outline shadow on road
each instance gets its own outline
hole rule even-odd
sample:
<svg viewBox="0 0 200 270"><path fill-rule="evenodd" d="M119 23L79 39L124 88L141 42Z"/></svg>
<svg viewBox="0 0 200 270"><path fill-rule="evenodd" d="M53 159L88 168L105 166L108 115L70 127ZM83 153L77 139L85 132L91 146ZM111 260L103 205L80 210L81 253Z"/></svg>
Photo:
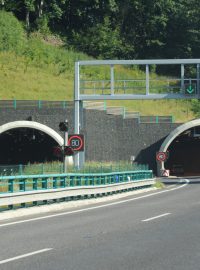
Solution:
<svg viewBox="0 0 200 270"><path fill-rule="evenodd" d="M176 184L177 185L181 185L185 182L184 179L188 179L189 181L188 185L189 184L200 184L200 176L196 177L198 176L194 176L190 177L185 177L181 178L183 177L171 178L160 178L160 181L166 185L172 185Z"/></svg>

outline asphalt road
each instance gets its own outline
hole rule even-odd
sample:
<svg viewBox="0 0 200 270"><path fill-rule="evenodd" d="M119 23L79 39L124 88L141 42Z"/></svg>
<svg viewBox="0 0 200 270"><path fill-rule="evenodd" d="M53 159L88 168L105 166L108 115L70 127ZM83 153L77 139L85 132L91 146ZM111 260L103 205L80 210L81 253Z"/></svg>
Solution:
<svg viewBox="0 0 200 270"><path fill-rule="evenodd" d="M169 186L163 190L132 196L106 203L87 206L87 208L78 208L52 214L48 217L40 216L5 221L0 223L0 270L102 270L160 270L164 269L175 270L200 270L200 184L195 181L190 184L181 183L173 187Z"/></svg>

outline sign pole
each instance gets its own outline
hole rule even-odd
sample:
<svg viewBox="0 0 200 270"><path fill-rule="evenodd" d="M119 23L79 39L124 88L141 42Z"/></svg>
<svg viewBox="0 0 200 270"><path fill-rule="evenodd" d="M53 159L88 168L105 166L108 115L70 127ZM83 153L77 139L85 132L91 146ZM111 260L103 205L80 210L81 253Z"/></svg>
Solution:
<svg viewBox="0 0 200 270"><path fill-rule="evenodd" d="M200 64L197 64L197 90L198 98L200 98Z"/></svg>
<svg viewBox="0 0 200 270"><path fill-rule="evenodd" d="M184 79L185 75L185 71L184 64L181 64L181 89L182 93L184 93L185 85L185 79L184 81L185 77Z"/></svg>
<svg viewBox="0 0 200 270"><path fill-rule="evenodd" d="M63 157L63 172L66 173L67 171L67 157L64 152L65 152L65 146L68 146L68 132L64 132L64 142Z"/></svg>
<svg viewBox="0 0 200 270"><path fill-rule="evenodd" d="M75 65L75 72L74 93L74 132L75 134L79 134L80 130L80 95L80 87L79 85L80 81L79 62L76 62ZM74 164L79 170L80 164L80 158L79 153L76 153L74 156Z"/></svg>
<svg viewBox="0 0 200 270"><path fill-rule="evenodd" d="M65 154L65 149L68 145L68 121L67 119L64 121L59 123L59 127L60 131L64 132L64 144L62 148L63 158L63 172L66 173L67 169L67 158Z"/></svg>

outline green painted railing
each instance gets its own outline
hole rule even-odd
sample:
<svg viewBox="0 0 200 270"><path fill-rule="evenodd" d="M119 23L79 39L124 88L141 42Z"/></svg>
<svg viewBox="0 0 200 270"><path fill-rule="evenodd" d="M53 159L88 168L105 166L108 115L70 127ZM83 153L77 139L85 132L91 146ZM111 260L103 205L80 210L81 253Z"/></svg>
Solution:
<svg viewBox="0 0 200 270"><path fill-rule="evenodd" d="M70 173L66 174L50 174L32 175L10 176L0 176L0 193L2 194L20 192L39 190L49 190L61 188L81 186L87 186L104 185L134 181L140 180L149 179L153 178L153 174L151 170L143 170L139 171L133 171L119 172L107 173L85 174L77 174L79 173L74 174Z"/></svg>

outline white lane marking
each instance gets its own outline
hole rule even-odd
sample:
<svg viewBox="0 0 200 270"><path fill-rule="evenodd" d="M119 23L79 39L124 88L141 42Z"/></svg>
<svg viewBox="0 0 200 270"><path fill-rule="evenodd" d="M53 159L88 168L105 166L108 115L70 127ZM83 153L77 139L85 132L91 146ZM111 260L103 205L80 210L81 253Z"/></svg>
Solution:
<svg viewBox="0 0 200 270"><path fill-rule="evenodd" d="M37 254L43 253L49 251L53 249L51 248L47 248L45 249L44 249L36 251L29 253L28 253L21 255L11 258L0 261L0 264L4 264L9 262L17 260L28 257L33 256Z"/></svg>
<svg viewBox="0 0 200 270"><path fill-rule="evenodd" d="M0 224L0 227L4 227L18 224L30 222L35 221L52 218L55 217L63 216L72 214L84 212L97 209L108 207L115 205L123 204L129 202L141 199L158 195L164 193L179 189L185 187L187 184L188 186L189 180L187 179L183 179L187 182L186 183L178 187L176 187L172 189L160 191L152 194L149 194L134 198L124 200L116 202L91 207L77 210L71 210L73 211L59 213L45 216L34 218L23 220L13 222L2 224Z"/></svg>
<svg viewBox="0 0 200 270"><path fill-rule="evenodd" d="M146 222L156 219L166 216L172 214L170 213L166 213L161 215L156 216L146 219L142 220L142 222Z"/></svg>

